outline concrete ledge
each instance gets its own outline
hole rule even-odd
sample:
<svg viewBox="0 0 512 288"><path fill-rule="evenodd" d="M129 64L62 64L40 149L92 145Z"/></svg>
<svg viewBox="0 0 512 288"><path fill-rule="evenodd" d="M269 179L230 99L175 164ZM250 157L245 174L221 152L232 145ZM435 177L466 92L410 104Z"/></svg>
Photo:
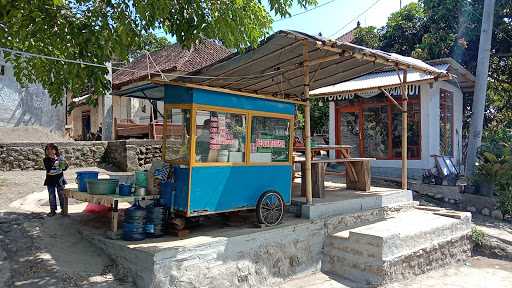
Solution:
<svg viewBox="0 0 512 288"><path fill-rule="evenodd" d="M348 191L339 193L347 193L343 199L330 198L324 199L313 199L319 201L311 205L305 204L302 205L302 217L309 219L316 219L329 217L339 215L343 215L376 209L399 205L400 204L412 203L412 192L409 190L387 189L386 192L380 193L376 193L368 192L368 193Z"/></svg>
<svg viewBox="0 0 512 288"><path fill-rule="evenodd" d="M471 248L469 237L471 226L471 218L469 213L462 212L445 215L435 215L440 212L431 212L414 209L383 221L327 236L325 255L322 270L367 285L378 285L408 278L466 258L470 255ZM451 214L460 214L456 218Z"/></svg>

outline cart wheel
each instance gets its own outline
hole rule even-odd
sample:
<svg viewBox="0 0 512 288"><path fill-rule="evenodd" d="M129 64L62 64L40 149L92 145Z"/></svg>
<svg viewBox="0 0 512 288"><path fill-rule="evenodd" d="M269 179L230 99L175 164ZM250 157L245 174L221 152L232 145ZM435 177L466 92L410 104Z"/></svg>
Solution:
<svg viewBox="0 0 512 288"><path fill-rule="evenodd" d="M256 210L258 222L267 226L273 226L279 224L283 217L284 213L284 203L283 199L279 193L274 191L265 191L260 197L257 203Z"/></svg>

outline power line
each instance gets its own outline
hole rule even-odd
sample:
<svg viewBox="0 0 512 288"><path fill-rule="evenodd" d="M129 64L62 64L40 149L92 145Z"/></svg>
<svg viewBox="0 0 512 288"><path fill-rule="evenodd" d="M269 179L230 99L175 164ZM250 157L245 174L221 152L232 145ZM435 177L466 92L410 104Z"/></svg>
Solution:
<svg viewBox="0 0 512 288"><path fill-rule="evenodd" d="M19 55L23 57L37 57L45 59L76 64L85 65L102 68L109 68L107 65L88 62L83 61L79 60L74 60L56 57L38 54L17 50L0 47L0 51L4 52L5 51L11 53L15 55ZM187 78L206 79L247 79L258 78L272 75L282 73L283 69L279 70L258 74L235 76L209 76L187 75L170 73L166 73L158 72L159 75L166 76ZM155 73L157 72L147 70L149 71L138 70L121 67L112 67L113 70L119 70L138 73Z"/></svg>
<svg viewBox="0 0 512 288"><path fill-rule="evenodd" d="M342 31L345 28L350 24L356 20L367 12L382 0L376 0L374 3L367 8L361 13L359 14L335 32L327 37L330 38Z"/></svg>
<svg viewBox="0 0 512 288"><path fill-rule="evenodd" d="M336 0L331 0L326 2L311 8L295 14L290 15L289 17L277 19L273 19L273 21L274 23L279 22L281 21L290 19L290 18L304 14L322 7L327 5L333 2L338 1Z"/></svg>

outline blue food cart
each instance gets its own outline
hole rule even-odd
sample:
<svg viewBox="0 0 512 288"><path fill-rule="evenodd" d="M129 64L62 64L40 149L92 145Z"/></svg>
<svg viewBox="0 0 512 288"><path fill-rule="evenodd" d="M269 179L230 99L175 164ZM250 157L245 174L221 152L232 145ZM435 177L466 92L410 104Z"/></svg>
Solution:
<svg viewBox="0 0 512 288"><path fill-rule="evenodd" d="M172 207L176 214L187 217L251 209L255 209L259 223L270 226L278 224L282 220L285 205L291 203L292 175L292 145L295 109L295 104L289 101L255 95L244 95L240 92L224 91L196 85L156 84L152 83L130 92L132 96L142 93L149 96L163 93L164 107L163 142L162 151L164 160L172 165L174 189Z"/></svg>

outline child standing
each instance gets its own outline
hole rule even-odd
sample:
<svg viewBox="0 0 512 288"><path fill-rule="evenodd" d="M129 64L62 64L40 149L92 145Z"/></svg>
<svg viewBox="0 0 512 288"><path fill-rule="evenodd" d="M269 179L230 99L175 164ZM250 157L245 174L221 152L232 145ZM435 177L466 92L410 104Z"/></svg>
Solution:
<svg viewBox="0 0 512 288"><path fill-rule="evenodd" d="M46 145L45 152L45 157L43 160L46 171L46 177L44 183L45 186L47 186L49 195L50 211L47 215L50 217L56 216L57 205L56 200L56 193L57 193L61 210L61 215L65 215L64 206L64 188L67 183L64 177L63 171L65 171L68 167L67 163L64 160L63 156L60 155L58 148L55 144L51 143Z"/></svg>

